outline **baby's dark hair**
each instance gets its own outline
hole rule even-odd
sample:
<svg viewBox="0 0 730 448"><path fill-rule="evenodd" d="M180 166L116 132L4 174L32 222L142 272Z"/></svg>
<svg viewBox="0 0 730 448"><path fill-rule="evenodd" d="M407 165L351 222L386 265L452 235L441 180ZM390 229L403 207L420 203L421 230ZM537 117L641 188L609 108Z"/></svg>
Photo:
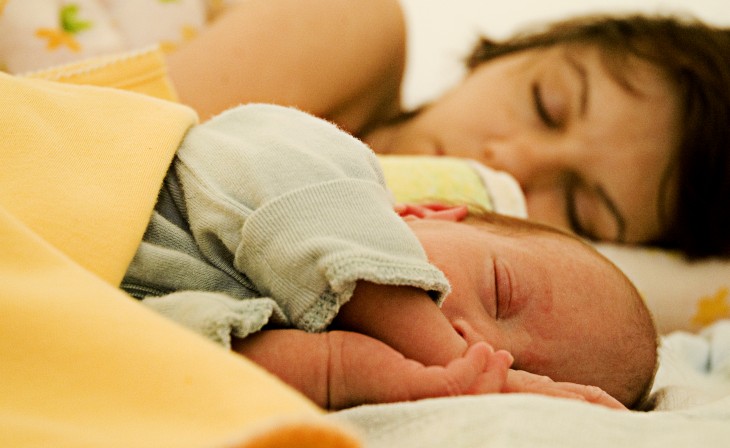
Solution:
<svg viewBox="0 0 730 448"><path fill-rule="evenodd" d="M634 57L650 63L666 76L680 103L679 130L679 143L673 154L668 154L670 161L659 196L657 215L663 220L664 230L662 237L646 243L680 250L692 258L730 254L730 206L730 140L730 30L714 27L689 17L632 15L622 16L597 15L574 18L522 33L503 41L481 38L466 61L471 69L499 57L521 51L558 45L599 47L608 72L631 92L632 88L626 73L627 62ZM676 179L676 203L668 205L667 200L670 179Z"/></svg>

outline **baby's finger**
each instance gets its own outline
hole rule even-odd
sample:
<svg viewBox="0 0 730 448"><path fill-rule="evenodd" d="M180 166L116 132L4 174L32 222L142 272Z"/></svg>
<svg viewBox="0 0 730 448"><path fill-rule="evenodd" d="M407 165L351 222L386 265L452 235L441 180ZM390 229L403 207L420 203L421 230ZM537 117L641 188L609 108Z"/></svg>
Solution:
<svg viewBox="0 0 730 448"><path fill-rule="evenodd" d="M429 209L423 206L418 204L406 203L399 203L394 206L394 210L402 217L407 217L424 218Z"/></svg>
<svg viewBox="0 0 730 448"><path fill-rule="evenodd" d="M490 359L493 354L493 350L487 343L478 343L468 348L464 356L451 361L446 367L436 366L427 367L418 373L417 377L413 377L410 383L410 399L416 399L449 396L455 396L469 394L485 370Z"/></svg>
<svg viewBox="0 0 730 448"><path fill-rule="evenodd" d="M594 386L589 386L566 382L556 382L548 377L537 375L522 371L510 370L508 375L507 386L504 391L507 392L515 392L534 393L559 398L566 398L579 400L601 405L615 409L626 409L623 405L601 389Z"/></svg>
<svg viewBox="0 0 730 448"><path fill-rule="evenodd" d="M468 393L475 394L498 393L502 391L506 384L509 367L513 364L514 359L510 353L504 350L500 350L496 352L492 352L488 360L483 373L479 377L473 387Z"/></svg>
<svg viewBox="0 0 730 448"><path fill-rule="evenodd" d="M468 208L464 205L457 206L437 203L420 204L410 203L399 203L394 205L394 209L402 218L413 218L424 219L424 218L444 220L458 222L464 220L469 214Z"/></svg>
<svg viewBox="0 0 730 448"><path fill-rule="evenodd" d="M587 401L595 404L599 404L610 408L622 410L627 410L627 408L620 402L602 389L596 386L591 386L572 383L555 383L560 385L563 390L572 392L580 395Z"/></svg>
<svg viewBox="0 0 730 448"><path fill-rule="evenodd" d="M507 381L503 392L510 393L532 393L554 397L576 399L582 401L586 401L582 395L566 388L562 387L548 377L532 374L528 372L517 370L509 370Z"/></svg>

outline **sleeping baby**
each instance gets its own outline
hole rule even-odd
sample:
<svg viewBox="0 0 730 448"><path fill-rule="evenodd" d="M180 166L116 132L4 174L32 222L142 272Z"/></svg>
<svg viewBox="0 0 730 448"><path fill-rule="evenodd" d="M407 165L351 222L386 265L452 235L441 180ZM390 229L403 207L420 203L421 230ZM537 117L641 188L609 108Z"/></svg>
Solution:
<svg viewBox="0 0 730 448"><path fill-rule="evenodd" d="M153 309L252 359L326 408L336 409L366 403L398 401L449 395L506 392L531 392L583 400L615 407L636 405L650 388L656 362L656 333L651 319L634 287L618 269L583 242L560 232L519 219L489 213L471 217L466 206L393 205L378 158L364 144L329 123L293 109L267 105L249 105L230 110L189 131L168 172L143 240L121 286Z"/></svg>

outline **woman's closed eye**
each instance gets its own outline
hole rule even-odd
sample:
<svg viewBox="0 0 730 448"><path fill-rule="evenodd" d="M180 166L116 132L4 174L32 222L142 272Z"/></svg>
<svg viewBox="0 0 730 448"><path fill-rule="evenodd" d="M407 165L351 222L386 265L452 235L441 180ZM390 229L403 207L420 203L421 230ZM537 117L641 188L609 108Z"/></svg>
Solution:
<svg viewBox="0 0 730 448"><path fill-rule="evenodd" d="M577 176L572 176L566 183L565 191L566 213L571 230L576 234L595 241L595 235L591 235L584 224L581 221L581 219L578 215L578 210L576 192L580 183Z"/></svg>
<svg viewBox="0 0 730 448"><path fill-rule="evenodd" d="M540 120L550 129L559 129L562 124L559 119L551 114L545 102L543 88L541 84L536 82L532 84L532 96L535 110Z"/></svg>
<svg viewBox="0 0 730 448"><path fill-rule="evenodd" d="M589 187L576 175L572 175L566 183L565 191L566 213L571 230L578 235L594 241L602 240L623 243L625 236L625 221L615 204L600 186Z"/></svg>

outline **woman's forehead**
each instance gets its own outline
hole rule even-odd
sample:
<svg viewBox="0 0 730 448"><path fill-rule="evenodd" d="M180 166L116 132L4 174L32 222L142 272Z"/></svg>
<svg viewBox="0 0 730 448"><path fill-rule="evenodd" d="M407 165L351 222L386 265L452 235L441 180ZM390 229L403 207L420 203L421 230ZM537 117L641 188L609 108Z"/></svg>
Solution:
<svg viewBox="0 0 730 448"><path fill-rule="evenodd" d="M598 43L564 43L555 45L554 49L564 54L585 61L593 61L599 64L614 81L628 92L639 96L653 93L660 93L664 95L666 87L670 85L670 78L661 67L631 48L625 47L602 45Z"/></svg>

